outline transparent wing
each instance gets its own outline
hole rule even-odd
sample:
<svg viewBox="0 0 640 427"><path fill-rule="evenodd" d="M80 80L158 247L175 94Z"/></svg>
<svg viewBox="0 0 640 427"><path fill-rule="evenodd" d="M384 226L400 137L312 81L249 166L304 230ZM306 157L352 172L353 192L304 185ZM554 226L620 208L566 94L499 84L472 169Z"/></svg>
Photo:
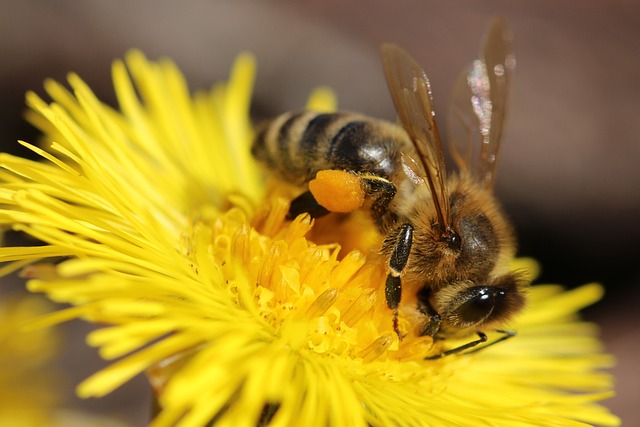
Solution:
<svg viewBox="0 0 640 427"><path fill-rule="evenodd" d="M483 141L478 168L478 175L489 186L493 185L495 178L495 171L502 137L507 106L507 101L511 78L515 69L515 59L512 49L511 36L507 28L505 20L497 17L492 23L486 37L483 54L485 66L486 77L489 81L489 97L492 111L490 121L489 134L487 142Z"/></svg>
<svg viewBox="0 0 640 427"><path fill-rule="evenodd" d="M391 44L383 44L382 49L382 59L387 82L393 101L401 122L411 139L420 159L413 159L420 162L419 167L430 190L435 205L439 223L445 231L450 226L449 201L446 186L446 173L443 153L435 118L432 96L428 79L424 71L408 53L399 47Z"/></svg>
<svg viewBox="0 0 640 427"><path fill-rule="evenodd" d="M470 72L470 67L462 72L455 83L448 119L447 137L449 149L452 157L459 169L464 172L477 173L473 165L477 161L478 151L482 141L481 136L479 119L472 107L472 102L473 94L468 82Z"/></svg>
<svg viewBox="0 0 640 427"><path fill-rule="evenodd" d="M449 132L451 153L460 170L468 170L489 188L493 186L503 130L510 82L515 66L510 35L503 18L496 18L490 26L485 38L479 60L475 60L468 71L459 79L455 87L449 119ZM479 151L474 162L474 150Z"/></svg>

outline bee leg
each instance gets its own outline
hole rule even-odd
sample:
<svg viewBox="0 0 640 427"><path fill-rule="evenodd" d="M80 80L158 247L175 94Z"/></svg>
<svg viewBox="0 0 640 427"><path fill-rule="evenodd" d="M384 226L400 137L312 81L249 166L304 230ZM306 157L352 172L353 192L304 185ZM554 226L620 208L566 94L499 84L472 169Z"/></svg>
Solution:
<svg viewBox="0 0 640 427"><path fill-rule="evenodd" d="M379 229L383 230L387 228L388 224L395 223L394 218L390 217L389 206L396 194L397 190L395 185L390 181L376 175L360 175L361 185L367 199L372 200L370 208L371 215Z"/></svg>
<svg viewBox="0 0 640 427"><path fill-rule="evenodd" d="M418 299L418 309L420 312L428 317L428 322L423 325L420 331L420 336L428 336L435 337L440 328L441 320L441 316L431 304L429 300L430 290L428 287L423 287L418 293L417 297Z"/></svg>
<svg viewBox="0 0 640 427"><path fill-rule="evenodd" d="M469 348L475 347L479 344L487 341L487 335L482 332L477 332L478 339L467 343L458 347L454 348L432 356L426 357L425 360L434 360L442 358L450 355L459 353Z"/></svg>
<svg viewBox="0 0 640 427"><path fill-rule="evenodd" d="M485 342L489 339L486 334L482 332L477 332L478 338L465 344L460 346L429 357L426 357L425 360L436 360L451 355L461 353L468 349L473 348L473 349L463 354L471 354L487 348L495 344L506 340L516 335L517 331L507 330L497 330L495 331L503 334L503 336L483 346L477 347L480 344Z"/></svg>
<svg viewBox="0 0 640 427"><path fill-rule="evenodd" d="M395 241L395 247L392 253L389 263L390 272L387 277L385 287L385 293L387 305L393 312L393 329L401 340L402 338L398 325L398 308L401 298L401 281L400 276L407 263L411 249L413 228L410 224L403 224L399 229Z"/></svg>
<svg viewBox="0 0 640 427"><path fill-rule="evenodd" d="M313 218L319 218L329 213L329 211L318 203L310 191L306 191L291 201L290 207L286 219L291 220L295 218L300 214L307 213Z"/></svg>
<svg viewBox="0 0 640 427"><path fill-rule="evenodd" d="M301 213L309 213L314 219L332 212L340 212L345 213L352 212L362 207L366 199L370 201L370 208L372 216L379 227L394 222L388 211L389 205L396 193L396 187L392 182L382 177L372 174L359 175L343 170L320 170L309 183L309 191L303 193L291 202L290 208L287 219L292 219Z"/></svg>
<svg viewBox="0 0 640 427"><path fill-rule="evenodd" d="M499 329L501 330L495 330L495 332L503 334L502 336L494 340L483 346L475 348L465 353L466 354L474 353L487 348L517 335L517 331L511 330L505 330Z"/></svg>

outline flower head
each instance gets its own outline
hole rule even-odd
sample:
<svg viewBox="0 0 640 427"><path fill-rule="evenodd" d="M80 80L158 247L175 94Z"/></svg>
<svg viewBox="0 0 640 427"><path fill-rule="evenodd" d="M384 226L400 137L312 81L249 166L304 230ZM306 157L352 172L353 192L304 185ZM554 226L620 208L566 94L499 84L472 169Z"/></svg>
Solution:
<svg viewBox="0 0 640 427"><path fill-rule="evenodd" d="M147 372L161 407L153 425L201 426L213 420L222 425L477 425L580 425L587 423L618 425L618 419L596 403L610 394L611 377L596 370L611 365L611 357L602 353L593 325L577 320L576 311L600 298L601 288L593 283L568 293L556 286L532 286L529 308L511 325L519 330L518 337L471 355L423 360L442 346L428 337L408 336L400 343L392 330L391 314L384 301L385 268L375 254L380 238L363 215L339 222L331 218L314 223L305 214L292 221L285 221L291 190L282 184L265 184L249 153L252 129L249 117L249 101L254 72L253 58L243 54L236 62L229 82L192 98L180 73L170 61L150 62L136 51L112 68L120 110L103 105L77 76L70 75L71 93L55 82L45 83L53 102L49 104L29 93L30 120L42 129L50 143L44 149L22 142L44 158L40 163L1 154L0 222L45 242L40 246L0 248L5 272L46 259L63 257L57 265L41 263L29 268L29 288L73 307L48 316L43 325L77 317L106 326L91 333L87 341L114 363L83 382L77 389L82 397L106 395L139 372ZM333 101L327 91L319 91L310 102L313 108L331 109ZM533 276L536 264L520 259L513 267Z"/></svg>

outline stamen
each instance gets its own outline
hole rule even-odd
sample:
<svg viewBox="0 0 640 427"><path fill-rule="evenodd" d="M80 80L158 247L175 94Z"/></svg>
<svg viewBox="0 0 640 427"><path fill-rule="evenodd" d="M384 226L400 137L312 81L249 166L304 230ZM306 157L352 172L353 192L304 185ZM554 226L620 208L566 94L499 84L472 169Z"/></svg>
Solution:
<svg viewBox="0 0 640 427"><path fill-rule="evenodd" d="M378 358L386 352L388 348L393 342L393 338L391 334L384 334L376 339L373 343L357 354L357 357L362 359L365 363L371 362Z"/></svg>
<svg viewBox="0 0 640 427"><path fill-rule="evenodd" d="M309 318L313 318L321 316L334 304L340 292L336 288L331 288L326 290L319 296L313 301L305 313L305 317Z"/></svg>
<svg viewBox="0 0 640 427"><path fill-rule="evenodd" d="M361 294L355 299L351 305L342 312L342 321L346 324L352 327L371 309L376 301L376 293L375 289L367 288L362 290Z"/></svg>

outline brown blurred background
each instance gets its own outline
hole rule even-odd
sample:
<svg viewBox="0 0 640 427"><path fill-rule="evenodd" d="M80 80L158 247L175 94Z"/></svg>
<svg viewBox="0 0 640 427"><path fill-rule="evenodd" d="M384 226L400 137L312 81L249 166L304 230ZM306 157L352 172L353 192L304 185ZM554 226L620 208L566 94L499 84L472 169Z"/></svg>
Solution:
<svg viewBox="0 0 640 427"><path fill-rule="evenodd" d="M541 260L544 269L541 281L576 285L597 280L608 286L606 300L586 312L587 317L601 323L608 350L618 355L618 396L606 403L629 425L640 425L640 417L634 405L640 395L638 376L640 353L636 301L640 299L640 89L640 3L632 0L510 2L506 1L345 1L241 0L142 1L0 0L0 140L4 151L18 152L16 139L35 141L36 133L22 119L25 91L32 89L43 95L42 82L48 76L62 81L69 70L79 73L102 99L114 103L110 77L110 62L135 46L152 58L164 55L177 61L194 91L226 76L235 55L245 49L257 55L259 69L253 107L257 119L302 106L310 90L323 83L337 90L341 107L388 119L395 118L379 64L378 46L387 40L402 45L416 57L429 74L440 116L444 116L456 74L478 53L480 39L491 17L499 13L507 18L515 37L517 69L498 180L497 191L520 234L520 253ZM142 379L104 399L74 404L121 416L136 425L145 425L148 393ZM99 358L82 343L87 326L78 323L70 326L69 352L62 364L71 370L76 383L95 370Z"/></svg>

